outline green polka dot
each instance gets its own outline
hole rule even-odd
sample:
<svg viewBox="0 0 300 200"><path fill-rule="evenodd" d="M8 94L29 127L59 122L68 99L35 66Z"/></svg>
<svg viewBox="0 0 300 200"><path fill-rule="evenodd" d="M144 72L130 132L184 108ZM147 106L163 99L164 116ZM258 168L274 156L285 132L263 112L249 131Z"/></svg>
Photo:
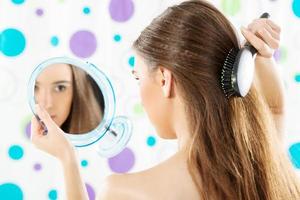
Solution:
<svg viewBox="0 0 300 200"><path fill-rule="evenodd" d="M88 165L88 161L86 160L82 160L81 163L82 168L83 167L87 167Z"/></svg>
<svg viewBox="0 0 300 200"><path fill-rule="evenodd" d="M285 47L281 47L280 50L281 53L280 58L280 63L282 64L286 62L287 60L287 48Z"/></svg>
<svg viewBox="0 0 300 200"><path fill-rule="evenodd" d="M57 192L54 188L53 190L50 190L48 194L49 199L52 200L56 200L57 198Z"/></svg>
<svg viewBox="0 0 300 200"><path fill-rule="evenodd" d="M144 113L143 108L141 104L137 103L136 105L135 103L133 110L135 114L140 115Z"/></svg>
<svg viewBox="0 0 300 200"><path fill-rule="evenodd" d="M156 144L156 140L154 136L149 136L147 139L147 145L151 147L152 147Z"/></svg>
<svg viewBox="0 0 300 200"><path fill-rule="evenodd" d="M18 160L22 158L24 154L23 148L21 146L17 145L13 145L9 148L8 153L10 158L14 160Z"/></svg>
<svg viewBox="0 0 300 200"><path fill-rule="evenodd" d="M237 14L240 9L241 5L240 0L222 0L221 5L222 10L227 14L232 16L236 14Z"/></svg>

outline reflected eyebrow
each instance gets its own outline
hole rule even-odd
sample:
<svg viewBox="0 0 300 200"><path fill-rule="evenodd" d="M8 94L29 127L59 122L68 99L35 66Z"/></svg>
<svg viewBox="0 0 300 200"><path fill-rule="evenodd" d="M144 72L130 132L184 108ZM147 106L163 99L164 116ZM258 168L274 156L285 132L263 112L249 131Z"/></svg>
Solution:
<svg viewBox="0 0 300 200"><path fill-rule="evenodd" d="M52 85L63 84L71 84L71 81L61 80L60 81L56 81L52 83ZM36 81L36 85L40 84L38 83L40 82Z"/></svg>
<svg viewBox="0 0 300 200"><path fill-rule="evenodd" d="M71 81L67 81L61 80L63 81L57 81L52 83L53 85L56 84L54 85L59 84L65 83L70 84L71 84Z"/></svg>

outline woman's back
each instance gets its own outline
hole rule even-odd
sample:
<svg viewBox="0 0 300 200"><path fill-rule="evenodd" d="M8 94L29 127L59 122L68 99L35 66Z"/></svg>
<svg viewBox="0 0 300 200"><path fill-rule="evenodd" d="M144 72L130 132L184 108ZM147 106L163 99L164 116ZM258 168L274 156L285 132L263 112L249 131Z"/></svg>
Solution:
<svg viewBox="0 0 300 200"><path fill-rule="evenodd" d="M112 175L107 178L104 186L104 190L102 190L102 194L99 194L99 200L121 199L140 200L148 200L152 199L161 200L184 200L182 199L196 200L201 199L198 192L195 184L188 170L187 161L186 163L187 158L186 154L179 152L174 155L165 161L154 167L137 173L127 174Z"/></svg>

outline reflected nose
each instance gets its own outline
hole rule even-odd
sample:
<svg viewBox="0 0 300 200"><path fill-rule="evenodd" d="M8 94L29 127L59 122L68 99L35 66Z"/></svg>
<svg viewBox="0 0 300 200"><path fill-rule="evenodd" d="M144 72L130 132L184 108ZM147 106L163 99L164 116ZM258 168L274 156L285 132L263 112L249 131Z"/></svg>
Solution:
<svg viewBox="0 0 300 200"><path fill-rule="evenodd" d="M41 90L37 92L36 93L36 99L37 103L43 107L47 110L50 110L48 109L52 108L53 104L53 98L50 91L45 90Z"/></svg>

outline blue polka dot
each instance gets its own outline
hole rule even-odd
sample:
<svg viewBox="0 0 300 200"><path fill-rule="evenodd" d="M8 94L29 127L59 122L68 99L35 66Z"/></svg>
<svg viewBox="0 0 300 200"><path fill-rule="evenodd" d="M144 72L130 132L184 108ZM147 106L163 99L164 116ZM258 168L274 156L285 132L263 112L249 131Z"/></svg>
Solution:
<svg viewBox="0 0 300 200"><path fill-rule="evenodd" d="M289 151L292 163L293 163L296 168L300 169L300 143L294 143L296 144L291 145L289 149Z"/></svg>
<svg viewBox="0 0 300 200"><path fill-rule="evenodd" d="M54 190L50 190L48 194L49 199L52 200L56 200L57 198L57 191L53 189Z"/></svg>
<svg viewBox="0 0 300 200"><path fill-rule="evenodd" d="M25 2L25 0L12 0L12 3L17 4L17 5L21 4Z"/></svg>
<svg viewBox="0 0 300 200"><path fill-rule="evenodd" d="M0 51L2 51L4 55L9 56L17 56L23 52L25 48L26 44L25 38L23 34L23 33L16 29L7 29L3 31L0 38Z"/></svg>
<svg viewBox="0 0 300 200"><path fill-rule="evenodd" d="M300 18L300 0L293 0L292 8L295 15Z"/></svg>
<svg viewBox="0 0 300 200"><path fill-rule="evenodd" d="M51 39L51 43L53 46L57 46L59 44L59 40L57 36L53 36Z"/></svg>
<svg viewBox="0 0 300 200"><path fill-rule="evenodd" d="M4 200L23 200L23 193L21 189L18 185L11 183L5 183L1 185L0 186L0 198Z"/></svg>
<svg viewBox="0 0 300 200"><path fill-rule="evenodd" d="M151 147L155 145L156 144L156 140L155 137L151 136L150 135L147 139L147 145Z"/></svg>
<svg viewBox="0 0 300 200"><path fill-rule="evenodd" d="M14 160L18 160L22 158L24 154L24 152L22 147L18 145L12 145L9 149L8 153L10 158Z"/></svg>
<svg viewBox="0 0 300 200"><path fill-rule="evenodd" d="M300 74L296 74L295 77L295 81L299 83L300 83Z"/></svg>
<svg viewBox="0 0 300 200"><path fill-rule="evenodd" d="M86 160L82 160L81 163L82 168L83 167L87 167L88 165L88 161Z"/></svg>
<svg viewBox="0 0 300 200"><path fill-rule="evenodd" d="M84 15L85 14L89 14L90 12L90 8L88 7L84 7L83 10Z"/></svg>
<svg viewBox="0 0 300 200"><path fill-rule="evenodd" d="M131 68L133 68L135 63L135 58L132 56L131 56L128 61L129 64Z"/></svg>
<svg viewBox="0 0 300 200"><path fill-rule="evenodd" d="M114 36L114 40L117 42L121 41L122 38L121 37L119 34L117 34Z"/></svg>

